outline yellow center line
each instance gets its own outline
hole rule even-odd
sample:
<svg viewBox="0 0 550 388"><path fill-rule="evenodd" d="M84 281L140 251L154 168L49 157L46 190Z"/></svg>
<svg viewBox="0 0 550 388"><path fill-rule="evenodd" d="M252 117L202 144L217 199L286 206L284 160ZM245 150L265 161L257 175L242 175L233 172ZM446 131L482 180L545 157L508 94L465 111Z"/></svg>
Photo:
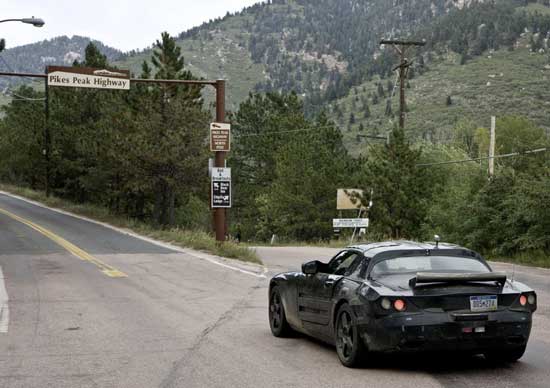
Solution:
<svg viewBox="0 0 550 388"><path fill-rule="evenodd" d="M89 262L95 265L106 275L113 278L120 278L128 276L124 273L94 257L68 241L48 230L47 229L17 215L0 208L0 212L15 220L20 222L39 232L65 249L81 260Z"/></svg>

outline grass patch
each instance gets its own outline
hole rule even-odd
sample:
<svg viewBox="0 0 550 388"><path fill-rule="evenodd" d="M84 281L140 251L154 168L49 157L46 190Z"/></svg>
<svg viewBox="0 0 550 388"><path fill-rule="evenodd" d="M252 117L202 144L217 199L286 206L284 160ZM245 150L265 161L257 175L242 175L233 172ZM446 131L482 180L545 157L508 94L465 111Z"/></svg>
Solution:
<svg viewBox="0 0 550 388"><path fill-rule="evenodd" d="M190 248L227 258L236 259L245 262L263 264L254 250L244 245L240 245L232 242L218 243L212 235L202 231L190 231L177 228L165 230L155 228L145 223L121 216L114 215L105 208L89 204L77 204L54 196L46 197L44 193L29 189L0 183L0 190L21 196L44 204L50 207L61 209L118 227L128 229L142 235L183 247Z"/></svg>

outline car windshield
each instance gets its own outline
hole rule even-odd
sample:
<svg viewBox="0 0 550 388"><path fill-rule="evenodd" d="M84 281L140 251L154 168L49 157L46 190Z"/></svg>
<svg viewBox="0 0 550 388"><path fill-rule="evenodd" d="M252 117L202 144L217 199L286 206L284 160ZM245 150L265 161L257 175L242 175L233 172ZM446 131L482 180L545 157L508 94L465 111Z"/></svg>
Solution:
<svg viewBox="0 0 550 388"><path fill-rule="evenodd" d="M370 273L370 277L374 279L389 275L422 272L464 272L481 273L490 272L490 269L482 262L474 258L457 257L447 256L413 256L411 257L400 257L388 259L375 264Z"/></svg>

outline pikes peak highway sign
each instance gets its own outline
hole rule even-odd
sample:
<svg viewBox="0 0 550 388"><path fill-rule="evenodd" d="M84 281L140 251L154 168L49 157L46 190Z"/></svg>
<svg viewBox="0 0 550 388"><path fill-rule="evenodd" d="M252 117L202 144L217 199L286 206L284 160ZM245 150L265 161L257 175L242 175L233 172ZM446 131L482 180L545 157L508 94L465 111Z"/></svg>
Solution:
<svg viewBox="0 0 550 388"><path fill-rule="evenodd" d="M101 69L82 67L47 66L47 86L54 86L75 87L88 88L105 89L130 90L130 74L128 70L108 69Z"/></svg>

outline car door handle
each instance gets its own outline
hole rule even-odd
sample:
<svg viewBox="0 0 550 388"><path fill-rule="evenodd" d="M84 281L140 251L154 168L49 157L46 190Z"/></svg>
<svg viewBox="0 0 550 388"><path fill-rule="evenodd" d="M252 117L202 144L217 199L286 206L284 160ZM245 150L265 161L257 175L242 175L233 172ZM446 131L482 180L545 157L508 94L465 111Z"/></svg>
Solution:
<svg viewBox="0 0 550 388"><path fill-rule="evenodd" d="M333 286L335 284L335 280L329 279L331 280L326 280L324 284L324 287L328 288L329 287Z"/></svg>

